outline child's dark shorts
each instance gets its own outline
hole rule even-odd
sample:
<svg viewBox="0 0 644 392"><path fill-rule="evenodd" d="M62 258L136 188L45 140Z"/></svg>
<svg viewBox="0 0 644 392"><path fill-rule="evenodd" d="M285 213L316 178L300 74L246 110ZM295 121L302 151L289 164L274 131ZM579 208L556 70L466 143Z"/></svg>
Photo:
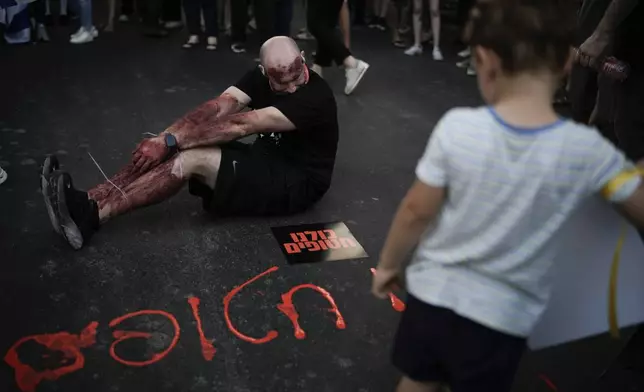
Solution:
<svg viewBox="0 0 644 392"><path fill-rule="evenodd" d="M393 361L395 366L410 379L421 382L440 382L448 384L453 392L511 392L514 376L526 347L526 339L509 335L486 327L468 319L460 316L451 310L427 304L409 294L406 309L403 313L395 341L393 353Z"/></svg>

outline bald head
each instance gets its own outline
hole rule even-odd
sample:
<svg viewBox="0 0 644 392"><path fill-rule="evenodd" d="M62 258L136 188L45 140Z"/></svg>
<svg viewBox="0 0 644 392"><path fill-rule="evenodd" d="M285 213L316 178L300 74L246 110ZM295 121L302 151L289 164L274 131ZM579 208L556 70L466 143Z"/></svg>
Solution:
<svg viewBox="0 0 644 392"><path fill-rule="evenodd" d="M292 38L284 36L278 36L269 39L263 44L260 50L260 60L262 65L266 68L271 68L288 66L294 62L297 58L301 56L301 51L296 42Z"/></svg>
<svg viewBox="0 0 644 392"><path fill-rule="evenodd" d="M294 92L300 86L308 81L308 73L303 55L300 49L294 40L289 37L283 36L278 36L267 40L262 46L260 50L260 59L264 74L268 77L272 89L277 92Z"/></svg>

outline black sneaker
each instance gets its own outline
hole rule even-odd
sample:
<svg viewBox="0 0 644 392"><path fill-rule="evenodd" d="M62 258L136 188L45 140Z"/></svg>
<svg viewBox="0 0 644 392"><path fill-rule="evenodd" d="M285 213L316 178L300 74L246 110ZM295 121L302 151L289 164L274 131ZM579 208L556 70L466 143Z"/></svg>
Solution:
<svg viewBox="0 0 644 392"><path fill-rule="evenodd" d="M61 233L68 243L76 250L80 249L88 242L91 237L99 228L99 220L98 207L95 201L88 198L87 192L80 191L74 188L71 177L68 173L61 171L57 171L54 175L57 180L57 207L58 217L61 228Z"/></svg>
<svg viewBox="0 0 644 392"><path fill-rule="evenodd" d="M52 173L59 169L59 163L55 155L48 155L43 162L41 170L40 183L40 188L50 220L55 232L60 234L61 230L56 212L56 202L55 191L57 188L57 184L51 182L52 178Z"/></svg>
<svg viewBox="0 0 644 392"><path fill-rule="evenodd" d="M237 54L244 53L246 52L246 48L244 44L242 43L233 43L231 46L231 51Z"/></svg>

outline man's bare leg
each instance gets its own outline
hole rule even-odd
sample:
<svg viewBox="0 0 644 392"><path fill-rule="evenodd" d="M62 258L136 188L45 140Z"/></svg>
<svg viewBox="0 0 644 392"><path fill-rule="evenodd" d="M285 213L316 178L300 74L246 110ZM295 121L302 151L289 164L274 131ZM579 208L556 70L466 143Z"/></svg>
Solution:
<svg viewBox="0 0 644 392"><path fill-rule="evenodd" d="M395 392L441 392L446 391L440 383L427 383L415 381L407 377L403 377L400 382Z"/></svg>
<svg viewBox="0 0 644 392"><path fill-rule="evenodd" d="M196 178L212 189L214 189L221 159L221 150L217 148L197 148L182 152L178 155L154 168L118 190L109 193L107 197L97 200L90 197L88 193L74 189L71 178L66 172L58 172L57 179L57 208L63 235L73 248L80 249L91 237L101 224L114 217L139 208L159 203L175 195L189 179ZM127 168L119 173L127 173Z"/></svg>
<svg viewBox="0 0 644 392"><path fill-rule="evenodd" d="M98 202L101 200L105 199L114 192L119 192L116 187L121 188L125 187L139 178L142 175L136 171L133 164L129 163L107 181L94 187L88 191L89 198Z"/></svg>
<svg viewBox="0 0 644 392"><path fill-rule="evenodd" d="M175 195L190 178L196 178L212 189L214 189L221 159L221 151L217 148L198 148L185 151L168 161L156 167L121 189L123 193L119 191L111 192L107 198L97 201L99 209L99 216L101 224L114 217L139 208L159 203Z"/></svg>

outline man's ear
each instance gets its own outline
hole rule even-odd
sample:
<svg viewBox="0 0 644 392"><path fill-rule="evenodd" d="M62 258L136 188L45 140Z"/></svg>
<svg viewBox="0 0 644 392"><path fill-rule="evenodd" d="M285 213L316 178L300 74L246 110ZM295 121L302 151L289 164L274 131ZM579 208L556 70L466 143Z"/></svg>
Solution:
<svg viewBox="0 0 644 392"><path fill-rule="evenodd" d="M263 65L258 65L258 67L264 76L266 76L266 71Z"/></svg>
<svg viewBox="0 0 644 392"><path fill-rule="evenodd" d="M305 53L304 51L301 51L300 54L304 64L306 64L306 60Z"/></svg>

